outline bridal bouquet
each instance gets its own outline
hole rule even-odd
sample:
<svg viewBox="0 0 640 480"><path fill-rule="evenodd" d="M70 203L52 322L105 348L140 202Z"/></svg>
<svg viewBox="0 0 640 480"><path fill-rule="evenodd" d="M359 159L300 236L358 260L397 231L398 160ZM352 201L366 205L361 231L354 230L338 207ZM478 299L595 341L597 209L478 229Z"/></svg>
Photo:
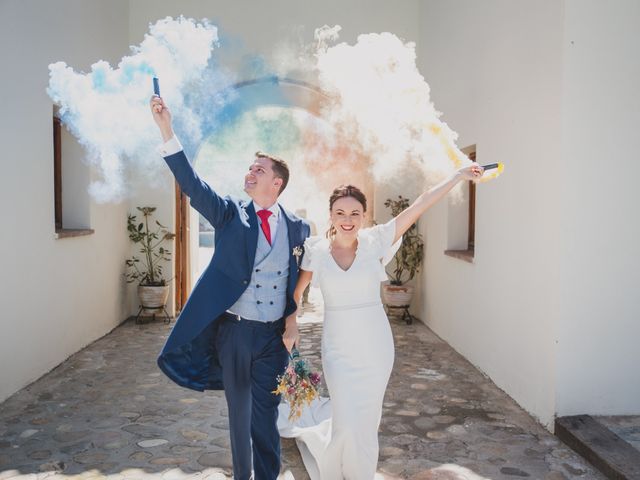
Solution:
<svg viewBox="0 0 640 480"><path fill-rule="evenodd" d="M315 398L319 397L318 387L321 381L321 374L317 372L312 372L306 359L301 358L298 350L294 348L290 356L290 361L284 373L277 378L278 382L278 387L272 392L275 394L281 394L290 406L289 420L292 421L299 418L305 405L309 405Z"/></svg>

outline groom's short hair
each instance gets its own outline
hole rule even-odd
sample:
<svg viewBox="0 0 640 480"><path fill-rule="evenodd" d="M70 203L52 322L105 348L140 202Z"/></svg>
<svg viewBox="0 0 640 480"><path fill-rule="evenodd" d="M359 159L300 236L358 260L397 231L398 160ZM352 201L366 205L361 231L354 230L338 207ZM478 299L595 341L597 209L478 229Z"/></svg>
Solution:
<svg viewBox="0 0 640 480"><path fill-rule="evenodd" d="M290 174L288 165L284 160L274 156L258 150L255 154L256 158L264 158L268 159L272 161L272 169L276 177L281 178L283 181L278 193L281 194L287 186L289 179Z"/></svg>

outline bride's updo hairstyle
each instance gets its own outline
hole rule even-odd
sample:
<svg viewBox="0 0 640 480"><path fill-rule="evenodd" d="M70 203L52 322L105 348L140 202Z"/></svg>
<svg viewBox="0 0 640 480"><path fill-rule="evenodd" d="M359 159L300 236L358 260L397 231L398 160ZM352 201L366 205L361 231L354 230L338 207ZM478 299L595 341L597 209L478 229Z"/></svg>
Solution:
<svg viewBox="0 0 640 480"><path fill-rule="evenodd" d="M352 197L363 205L363 213L366 212L367 204L366 197L362 191L358 187L351 185L341 185L334 189L334 190L329 198L329 210L331 211L335 202L341 198ZM327 238L331 239L337 233L333 224L326 233Z"/></svg>

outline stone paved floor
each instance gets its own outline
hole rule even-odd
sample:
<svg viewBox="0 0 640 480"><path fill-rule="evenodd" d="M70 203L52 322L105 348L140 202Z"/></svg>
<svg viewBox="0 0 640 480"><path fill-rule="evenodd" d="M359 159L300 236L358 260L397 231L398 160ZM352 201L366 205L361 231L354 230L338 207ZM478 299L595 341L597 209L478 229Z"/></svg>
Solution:
<svg viewBox="0 0 640 480"><path fill-rule="evenodd" d="M197 393L175 386L159 372L155 365L155 358L171 327L158 322L140 326L127 322L69 359L47 375L0 404L0 479L89 479L160 478L165 479L202 478L223 480L230 477L230 455L225 402L222 392ZM397 349L395 366L385 401L380 437L381 451L379 470L386 478L411 478L415 480L478 479L475 474L492 479L603 479L590 466L536 423L507 396L421 323L408 326L395 319L392 323ZM320 367L319 344L322 326L320 310L306 312L302 319L302 351L316 367ZM293 439L283 441L283 478L307 479ZM432 469L446 463L455 465L448 472Z"/></svg>

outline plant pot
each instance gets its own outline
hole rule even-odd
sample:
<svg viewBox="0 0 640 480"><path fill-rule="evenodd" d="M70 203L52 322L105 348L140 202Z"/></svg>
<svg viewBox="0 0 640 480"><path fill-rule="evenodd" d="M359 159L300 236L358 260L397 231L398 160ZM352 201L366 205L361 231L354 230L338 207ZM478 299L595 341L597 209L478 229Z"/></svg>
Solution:
<svg viewBox="0 0 640 480"><path fill-rule="evenodd" d="M154 286L138 285L138 294L142 309L146 311L148 309L160 309L164 307L167 301L169 293L169 286Z"/></svg>
<svg viewBox="0 0 640 480"><path fill-rule="evenodd" d="M382 292L384 302L387 306L394 307L404 307L410 305L414 291L414 287L409 285L398 285L384 284Z"/></svg>

